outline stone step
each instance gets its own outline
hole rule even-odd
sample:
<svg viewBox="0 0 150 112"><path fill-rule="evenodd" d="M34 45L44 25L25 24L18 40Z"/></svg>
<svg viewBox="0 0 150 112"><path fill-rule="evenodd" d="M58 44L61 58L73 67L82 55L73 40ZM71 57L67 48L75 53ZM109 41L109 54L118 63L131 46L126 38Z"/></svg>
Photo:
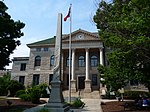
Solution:
<svg viewBox="0 0 150 112"><path fill-rule="evenodd" d="M71 93L71 97L75 97L86 98L96 99L100 99L100 92L98 91L93 91L89 93L85 93L84 90L79 91L81 92L78 91L78 92ZM63 95L64 97L68 97L69 95L69 91L67 90L65 91L63 91Z"/></svg>

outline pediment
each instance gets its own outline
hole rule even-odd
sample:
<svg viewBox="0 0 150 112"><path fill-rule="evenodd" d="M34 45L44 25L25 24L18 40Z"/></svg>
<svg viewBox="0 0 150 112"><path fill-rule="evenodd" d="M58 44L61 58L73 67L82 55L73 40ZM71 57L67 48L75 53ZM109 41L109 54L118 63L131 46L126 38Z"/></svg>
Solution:
<svg viewBox="0 0 150 112"><path fill-rule="evenodd" d="M71 33L71 40L74 41L83 41L96 40L100 40L98 36L98 33L92 33L84 30L78 29L80 30L77 30ZM69 41L69 39L70 35L68 34L69 35L64 35L63 38L63 42L68 41Z"/></svg>

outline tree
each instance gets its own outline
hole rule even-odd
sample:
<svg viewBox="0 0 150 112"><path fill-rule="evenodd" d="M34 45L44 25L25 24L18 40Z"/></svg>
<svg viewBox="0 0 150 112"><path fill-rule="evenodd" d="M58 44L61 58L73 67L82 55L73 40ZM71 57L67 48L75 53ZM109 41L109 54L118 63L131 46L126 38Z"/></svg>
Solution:
<svg viewBox="0 0 150 112"><path fill-rule="evenodd" d="M2 76L4 77L0 77L0 95L3 96L8 94L8 93L7 89L6 89L9 84L10 80L10 76L12 76L8 73L4 75Z"/></svg>
<svg viewBox="0 0 150 112"><path fill-rule="evenodd" d="M149 0L143 0L145 1L137 0L113 0L112 2L108 3L107 4L104 0L99 3L99 7L94 17L94 20L96 24L99 31L100 38L104 41L104 43L107 47L111 48L111 53L110 51L107 55L107 59L109 63L109 66L104 69L104 73L105 81L108 84L112 83L111 84L115 83L117 86L118 82L120 85L120 86L124 86L128 81L129 80L133 79L137 79L147 87L150 89L150 71L149 73L150 67L150 30L149 26L150 22L150 4ZM122 84L119 83L120 82L122 82Z"/></svg>
<svg viewBox="0 0 150 112"><path fill-rule="evenodd" d="M17 39L19 38L24 35L23 34L21 31L22 28L24 28L25 24L19 21L13 21L15 20L11 19L11 16L6 12L8 8L1 0L0 2L0 61L1 59L0 64L0 69L4 69L6 65L7 65L11 62L9 57L12 52L13 54L13 50L14 51L16 47L20 45L20 41Z"/></svg>

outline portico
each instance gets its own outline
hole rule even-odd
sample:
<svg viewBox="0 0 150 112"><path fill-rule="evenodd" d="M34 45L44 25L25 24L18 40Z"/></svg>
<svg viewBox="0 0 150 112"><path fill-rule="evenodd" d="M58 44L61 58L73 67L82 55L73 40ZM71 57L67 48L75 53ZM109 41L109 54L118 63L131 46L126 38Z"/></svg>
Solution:
<svg viewBox="0 0 150 112"><path fill-rule="evenodd" d="M103 47L99 48L90 48L86 47L88 48L72 48L72 50L71 57L72 55L71 64L71 92L76 92L81 89L85 92L87 93L92 91L92 89L100 88L99 83L100 83L98 77L98 73L97 69L98 65L99 64L103 65L104 64L103 59ZM98 82L95 85L91 83L95 83L92 81ZM92 75L96 75L96 76L95 80ZM65 73L69 70L67 69L63 72ZM63 57L67 57L65 54ZM64 73L63 76L66 76ZM63 78L66 79L67 81L67 78Z"/></svg>

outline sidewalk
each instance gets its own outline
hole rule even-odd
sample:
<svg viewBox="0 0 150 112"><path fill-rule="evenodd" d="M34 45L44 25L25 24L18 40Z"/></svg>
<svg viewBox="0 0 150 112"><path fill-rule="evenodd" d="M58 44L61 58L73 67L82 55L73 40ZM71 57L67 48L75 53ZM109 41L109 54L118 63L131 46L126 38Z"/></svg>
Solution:
<svg viewBox="0 0 150 112"><path fill-rule="evenodd" d="M70 111L68 112L102 112L101 106L100 103L100 99L81 99L85 104L85 106L81 109L70 109ZM26 112L33 112L39 108L42 108L44 106L42 105L43 106L40 105L39 106L23 111ZM46 100L48 100L47 98Z"/></svg>
<svg viewBox="0 0 150 112"><path fill-rule="evenodd" d="M87 112L85 111L92 112L102 112L102 111L101 107L100 102L101 104L100 99L81 99L85 104L85 105L81 112Z"/></svg>

